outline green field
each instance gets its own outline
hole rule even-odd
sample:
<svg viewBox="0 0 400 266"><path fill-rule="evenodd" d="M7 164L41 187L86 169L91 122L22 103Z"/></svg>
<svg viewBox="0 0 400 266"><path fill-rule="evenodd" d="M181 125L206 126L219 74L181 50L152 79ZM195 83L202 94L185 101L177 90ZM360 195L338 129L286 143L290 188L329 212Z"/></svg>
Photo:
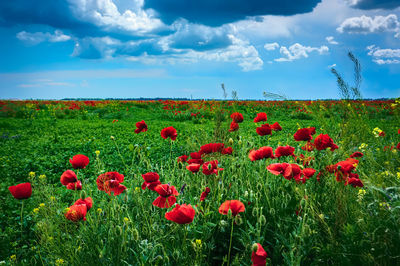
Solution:
<svg viewBox="0 0 400 266"><path fill-rule="evenodd" d="M400 265L400 131L400 103L393 101L127 101L69 102L34 101L14 102L4 101L0 103L0 175L3 183L0 189L0 261L7 264L38 265L251 265L253 243L260 243L268 255L267 264L278 265L361 265ZM180 194L176 197L176 204L190 204L195 210L194 220L187 224L178 224L165 218L165 213L175 208L158 208L151 203L159 196L157 192L141 188L143 181L142 174L158 172L161 183L173 185ZM232 155L216 152L202 155L204 162L218 160L220 171L216 174L193 173L186 169L187 163L177 161L178 157L199 151L200 147L209 143L221 143L233 149ZM308 151L302 150L307 141L296 141L293 136L299 128L315 127L314 141L319 134L328 134L339 148ZM303 182L271 173L266 167L272 164L285 162L316 170L314 175ZM99 190L96 181L99 175L115 171L123 174L126 190L116 196ZM357 151L364 153L353 166L352 174L357 174L364 187L348 185L346 176L340 176L341 166L330 174L327 167L344 161ZM288 145L294 147L296 157L288 156L250 161L249 151L265 146L275 148ZM86 220L70 221L65 215L77 199L93 198L93 207L87 211ZM220 214L219 207L227 200L240 200L244 205L246 210L235 216ZM70 190L60 183L60 178L65 170L73 170L82 184L82 190ZM14 198L8 188L13 185L31 182L33 192L31 198L19 200ZM78 154L88 155L90 162L84 169L73 169L69 159ZM272 124L277 121L283 129L264 136L257 135L256 128L264 124ZM244 118L237 131L229 132L233 112L240 112ZM171 126L177 130L176 141L161 138L161 129ZM143 119L147 125L148 131L135 134L135 124ZM254 123L253 119L261 112L267 113L268 121ZM200 196L207 186L211 191L203 202ZM310 160L309 166L304 166L301 155Z"/></svg>

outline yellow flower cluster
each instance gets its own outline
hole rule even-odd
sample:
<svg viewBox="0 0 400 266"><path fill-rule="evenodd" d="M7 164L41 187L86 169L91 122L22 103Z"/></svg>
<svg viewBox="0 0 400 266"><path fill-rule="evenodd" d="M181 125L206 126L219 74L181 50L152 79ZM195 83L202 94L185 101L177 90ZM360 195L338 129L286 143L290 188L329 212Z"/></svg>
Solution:
<svg viewBox="0 0 400 266"><path fill-rule="evenodd" d="M380 133L383 131L377 127L375 128L374 128L372 132L376 138L378 138Z"/></svg>

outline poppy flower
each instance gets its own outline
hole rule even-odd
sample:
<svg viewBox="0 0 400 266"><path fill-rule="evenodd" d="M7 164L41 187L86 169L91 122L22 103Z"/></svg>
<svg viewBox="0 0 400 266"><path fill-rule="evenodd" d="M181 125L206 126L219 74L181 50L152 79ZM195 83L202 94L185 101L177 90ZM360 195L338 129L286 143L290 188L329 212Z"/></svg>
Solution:
<svg viewBox="0 0 400 266"><path fill-rule="evenodd" d="M115 197L116 196L122 193L126 188L125 186L121 184L124 180L124 175L121 174L117 172L106 172L106 173L99 175L96 181L98 189L102 191L104 191L110 195L112 191L113 192Z"/></svg>
<svg viewBox="0 0 400 266"><path fill-rule="evenodd" d="M148 172L150 173L142 174L142 177L144 181L141 187L144 191L147 187L150 190L154 191L155 187L160 184L162 183L159 181L159 177L158 173L154 172Z"/></svg>
<svg viewBox="0 0 400 266"><path fill-rule="evenodd" d="M265 124L261 125L262 126L256 128L256 130L257 134L261 136L270 135L272 134L272 130L269 124Z"/></svg>
<svg viewBox="0 0 400 266"><path fill-rule="evenodd" d="M254 119L254 123L260 122L263 121L267 121L267 114L263 112L259 113L258 113L256 117Z"/></svg>
<svg viewBox="0 0 400 266"><path fill-rule="evenodd" d="M190 164L186 166L187 170L192 171L190 172L195 173L199 172L200 168L201 165L199 164L193 163L191 164Z"/></svg>
<svg viewBox="0 0 400 266"><path fill-rule="evenodd" d="M228 148L224 148L221 153L222 154L231 155L233 151L232 147L226 147Z"/></svg>
<svg viewBox="0 0 400 266"><path fill-rule="evenodd" d="M339 147L333 142L333 141L331 137L327 134L321 134L317 136L314 141L314 146L315 146L317 150L324 150L328 148L330 148L332 152L333 151Z"/></svg>
<svg viewBox="0 0 400 266"><path fill-rule="evenodd" d="M157 207L162 208L168 208L172 206L176 201L176 197L174 197L180 194L177 191L174 186L170 186L169 184L161 184L156 187L155 190L159 195L153 202L152 204Z"/></svg>
<svg viewBox="0 0 400 266"><path fill-rule="evenodd" d="M305 183L307 179L308 179L314 175L316 171L315 169L310 168L306 168L302 170L302 174L300 178L296 180L297 182L302 181L300 182Z"/></svg>
<svg viewBox="0 0 400 266"><path fill-rule="evenodd" d="M161 130L161 137L165 139L169 138L173 141L175 141L177 136L177 132L176 129L171 126L166 128L165 128Z"/></svg>
<svg viewBox="0 0 400 266"><path fill-rule="evenodd" d="M190 153L190 155L191 159L187 160L188 164L192 164L194 163L202 165L205 162L201 159L201 155L202 156L200 152L192 152L194 153Z"/></svg>
<svg viewBox="0 0 400 266"><path fill-rule="evenodd" d="M236 216L238 213L246 211L245 210L245 205L241 202L238 200L228 200L226 201L220 205L219 209L219 213L225 215L227 215L229 210L231 210L233 216Z"/></svg>
<svg viewBox="0 0 400 266"><path fill-rule="evenodd" d="M68 183L66 187L67 189L72 190L82 190L82 185L81 181L77 180L79 181L72 183Z"/></svg>
<svg viewBox="0 0 400 266"><path fill-rule="evenodd" d="M15 199L26 199L30 197L32 193L32 190L31 183L27 182L28 183L22 183L17 185L11 186L8 188L10 192Z"/></svg>
<svg viewBox="0 0 400 266"><path fill-rule="evenodd" d="M275 175L279 175L284 173L286 168L290 165L287 163L275 163L267 166L267 170L270 172Z"/></svg>
<svg viewBox="0 0 400 266"><path fill-rule="evenodd" d="M273 131L281 131L282 129L282 128L278 122L276 122L271 125L270 126Z"/></svg>
<svg viewBox="0 0 400 266"><path fill-rule="evenodd" d="M242 114L237 112L233 113L232 112L231 116L230 116L235 123L239 123L243 122L243 118L244 119Z"/></svg>
<svg viewBox="0 0 400 266"><path fill-rule="evenodd" d="M353 186L354 187L362 187L364 186L362 182L358 177L358 174L352 174L354 175L350 175L350 176L347 180L345 184L348 185L348 184Z"/></svg>
<svg viewBox="0 0 400 266"><path fill-rule="evenodd" d="M178 164L180 162L184 163L182 162L187 162L188 156L186 155L181 155L183 156L179 156L177 160Z"/></svg>
<svg viewBox="0 0 400 266"><path fill-rule="evenodd" d="M75 205L79 205L83 204L86 205L87 209L88 212L92 207L93 205L93 201L91 197L87 197L86 199L79 199L73 204Z"/></svg>
<svg viewBox="0 0 400 266"><path fill-rule="evenodd" d="M70 183L74 183L78 181L77 178L76 173L71 170L66 170L61 176L60 181L62 185L66 186Z"/></svg>
<svg viewBox="0 0 400 266"><path fill-rule="evenodd" d="M313 131L315 135L315 128L300 128L302 129L298 129L294 135L294 139L297 141L308 141L312 139Z"/></svg>
<svg viewBox="0 0 400 266"><path fill-rule="evenodd" d="M204 201L210 192L210 188L208 187L206 187L204 191L201 193L200 200L201 202Z"/></svg>
<svg viewBox="0 0 400 266"><path fill-rule="evenodd" d="M287 156L293 156L294 158L294 154L293 153L295 149L294 147L288 145L286 146L278 146L275 151L275 157L280 158L278 157Z"/></svg>
<svg viewBox="0 0 400 266"><path fill-rule="evenodd" d="M397 149L400 150L400 141L396 146Z"/></svg>
<svg viewBox="0 0 400 266"><path fill-rule="evenodd" d="M193 207L189 204L190 205L182 204L183 205L176 204L176 205L173 210L170 211L165 214L165 218L178 224L188 224L192 222L194 218L195 214L195 211Z"/></svg>
<svg viewBox="0 0 400 266"><path fill-rule="evenodd" d="M232 121L230 125L230 127L229 132L233 132L238 130L239 128L239 124L234 121Z"/></svg>
<svg viewBox="0 0 400 266"><path fill-rule="evenodd" d="M300 166L296 164L289 164L288 167L286 167L283 173L283 177L288 180L295 179L296 181L300 180L302 172Z"/></svg>
<svg viewBox="0 0 400 266"><path fill-rule="evenodd" d="M259 243L257 243L253 246L256 246L256 248L257 249L253 250L251 258L252 262L252 266L265 266L266 264L267 253Z"/></svg>
<svg viewBox="0 0 400 266"><path fill-rule="evenodd" d="M76 169L84 169L89 163L89 158L87 156L80 154L73 156L71 160L70 158L70 162L73 168Z"/></svg>
<svg viewBox="0 0 400 266"><path fill-rule="evenodd" d="M350 159L351 158L363 157L364 154L361 152L357 152L359 151L355 152L354 153L350 155Z"/></svg>
<svg viewBox="0 0 400 266"><path fill-rule="evenodd" d="M81 204L77 205L73 204L75 205L70 206L68 210L64 215L67 219L72 221L75 222L81 220L82 220L86 221L86 217L85 217L87 213L87 205L85 204Z"/></svg>
<svg viewBox="0 0 400 266"><path fill-rule="evenodd" d="M147 125L144 120L141 121L136 123L137 130L136 128L134 132L137 134L142 132L146 132L148 129Z"/></svg>
<svg viewBox="0 0 400 266"><path fill-rule="evenodd" d="M208 175L209 175L213 174L218 175L218 171L222 171L224 169L222 168L218 168L218 160L212 160L214 161L205 162L202 166L202 170L203 174Z"/></svg>
<svg viewBox="0 0 400 266"><path fill-rule="evenodd" d="M269 147L266 146L262 147L257 150L251 150L248 156L249 157L251 161L260 160L266 158L275 158L273 154L273 150L272 147Z"/></svg>
<svg viewBox="0 0 400 266"><path fill-rule="evenodd" d="M200 151L200 154L208 154L218 152L222 152L223 148L224 148L224 144L222 143L211 143L201 146L199 153Z"/></svg>

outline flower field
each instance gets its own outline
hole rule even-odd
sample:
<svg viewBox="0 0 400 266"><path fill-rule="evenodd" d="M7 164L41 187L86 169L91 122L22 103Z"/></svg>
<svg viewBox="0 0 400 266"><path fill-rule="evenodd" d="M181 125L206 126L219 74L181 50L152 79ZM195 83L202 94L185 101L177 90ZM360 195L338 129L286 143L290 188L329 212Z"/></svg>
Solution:
<svg viewBox="0 0 400 266"><path fill-rule="evenodd" d="M8 265L268 265L400 265L400 101L174 101L170 100L128 101L0 101L0 175L2 180L0 188L0 263Z"/></svg>

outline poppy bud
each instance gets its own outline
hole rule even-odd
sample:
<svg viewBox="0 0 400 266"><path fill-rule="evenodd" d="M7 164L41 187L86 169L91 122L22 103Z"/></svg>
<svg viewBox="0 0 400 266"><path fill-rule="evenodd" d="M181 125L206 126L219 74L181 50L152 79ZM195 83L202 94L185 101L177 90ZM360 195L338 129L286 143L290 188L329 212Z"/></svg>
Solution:
<svg viewBox="0 0 400 266"><path fill-rule="evenodd" d="M231 137L228 141L228 142L231 146L233 143L233 139Z"/></svg>
<svg viewBox="0 0 400 266"><path fill-rule="evenodd" d="M83 199L87 198L86 192L82 190L81 189L80 198Z"/></svg>
<svg viewBox="0 0 400 266"><path fill-rule="evenodd" d="M139 233L137 229L135 229L137 228L133 229L132 233L133 239L137 241L138 239L139 241Z"/></svg>
<svg viewBox="0 0 400 266"><path fill-rule="evenodd" d="M259 218L259 221L261 225L265 225L266 223L266 217L263 215L262 214Z"/></svg>
<svg viewBox="0 0 400 266"><path fill-rule="evenodd" d="M251 250L252 248L252 252L257 252L258 248L258 247L257 243L255 243L253 244Z"/></svg>
<svg viewBox="0 0 400 266"><path fill-rule="evenodd" d="M229 219L233 218L232 217L232 212L230 208L227 213L228 220Z"/></svg>
<svg viewBox="0 0 400 266"><path fill-rule="evenodd" d="M252 214L253 216L257 217L258 215L258 209L256 206L254 209L253 207Z"/></svg>

